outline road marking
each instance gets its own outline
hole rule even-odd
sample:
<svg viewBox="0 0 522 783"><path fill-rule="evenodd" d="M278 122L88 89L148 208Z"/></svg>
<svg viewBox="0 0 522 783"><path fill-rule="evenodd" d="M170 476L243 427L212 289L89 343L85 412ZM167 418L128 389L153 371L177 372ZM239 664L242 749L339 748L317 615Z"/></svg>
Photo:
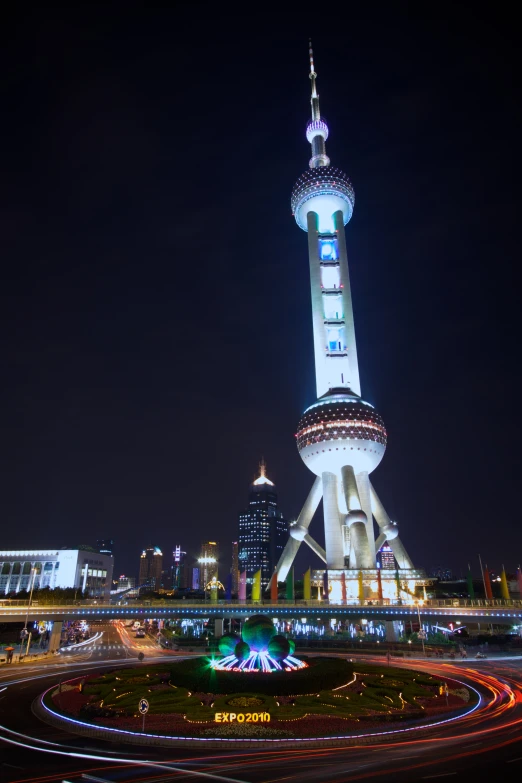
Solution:
<svg viewBox="0 0 522 783"><path fill-rule="evenodd" d="M463 746L463 748L468 748L480 746L484 743L479 742L479 743L470 744L470 745Z"/></svg>
<svg viewBox="0 0 522 783"><path fill-rule="evenodd" d="M421 779L430 779L448 776L456 775L458 773L454 772L447 772L449 773L444 773L433 775L427 776L425 776Z"/></svg>
<svg viewBox="0 0 522 783"><path fill-rule="evenodd" d="M289 776L275 779L273 779L269 780L271 781L266 781L266 783L275 783L278 781L286 780L290 779L294 777L294 775Z"/></svg>
<svg viewBox="0 0 522 783"><path fill-rule="evenodd" d="M512 763L520 761L522 761L522 757L520 757L506 761L506 763Z"/></svg>

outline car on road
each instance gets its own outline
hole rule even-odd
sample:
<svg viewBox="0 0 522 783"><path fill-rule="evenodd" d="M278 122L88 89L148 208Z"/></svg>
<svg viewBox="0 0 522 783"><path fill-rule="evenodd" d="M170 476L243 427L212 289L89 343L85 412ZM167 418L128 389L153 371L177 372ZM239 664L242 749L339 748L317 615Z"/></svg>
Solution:
<svg viewBox="0 0 522 783"><path fill-rule="evenodd" d="M137 628L135 634L135 638L145 638L145 630L142 628Z"/></svg>
<svg viewBox="0 0 522 783"><path fill-rule="evenodd" d="M482 652L478 652L475 657L477 659L486 659L487 657L487 655Z"/></svg>

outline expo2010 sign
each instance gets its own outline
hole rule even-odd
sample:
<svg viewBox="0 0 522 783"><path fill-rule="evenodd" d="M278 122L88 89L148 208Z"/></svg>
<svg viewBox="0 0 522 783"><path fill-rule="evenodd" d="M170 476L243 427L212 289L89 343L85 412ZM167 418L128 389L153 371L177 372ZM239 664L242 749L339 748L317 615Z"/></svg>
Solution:
<svg viewBox="0 0 522 783"><path fill-rule="evenodd" d="M244 723L270 722L270 714L266 712L238 713L230 712L219 712L215 714L214 721L218 723L233 722Z"/></svg>

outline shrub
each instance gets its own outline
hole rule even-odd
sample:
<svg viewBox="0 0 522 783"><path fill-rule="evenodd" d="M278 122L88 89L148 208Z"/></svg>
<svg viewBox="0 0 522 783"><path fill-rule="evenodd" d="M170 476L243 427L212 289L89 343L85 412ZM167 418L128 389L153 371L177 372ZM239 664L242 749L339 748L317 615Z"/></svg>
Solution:
<svg viewBox="0 0 522 783"><path fill-rule="evenodd" d="M171 681L174 685L187 687L192 691L208 692L218 694L242 693L254 684L256 692L268 695L291 695L318 692L323 689L339 687L349 681L353 675L353 664L343 659L333 658L310 659L308 668L290 672L280 671L268 673L260 672L252 673L217 671L211 668L207 658L201 657L178 662L171 667Z"/></svg>

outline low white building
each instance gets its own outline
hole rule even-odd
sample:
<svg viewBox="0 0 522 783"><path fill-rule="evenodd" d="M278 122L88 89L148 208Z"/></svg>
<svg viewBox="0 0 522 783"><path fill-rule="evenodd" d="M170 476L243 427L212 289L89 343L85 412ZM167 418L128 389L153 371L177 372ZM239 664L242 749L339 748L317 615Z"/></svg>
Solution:
<svg viewBox="0 0 522 783"><path fill-rule="evenodd" d="M85 592L91 597L109 598L114 561L111 556L91 551L64 548L47 550L0 550L0 594L15 594L23 590L30 590L34 580L34 589L47 588L76 588Z"/></svg>

